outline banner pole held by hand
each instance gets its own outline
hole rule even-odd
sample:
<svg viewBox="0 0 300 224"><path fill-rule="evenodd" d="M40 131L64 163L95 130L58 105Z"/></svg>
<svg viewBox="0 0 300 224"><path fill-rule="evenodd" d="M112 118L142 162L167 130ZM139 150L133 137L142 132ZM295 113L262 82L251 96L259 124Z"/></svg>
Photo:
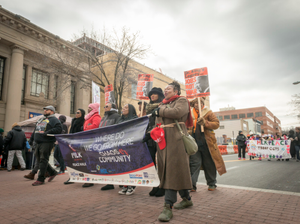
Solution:
<svg viewBox="0 0 300 224"><path fill-rule="evenodd" d="M201 102L200 98L202 97L198 97L198 101L199 113L200 118L201 116L201 112L202 108L201 106ZM201 132L204 132L204 128L201 124Z"/></svg>
<svg viewBox="0 0 300 224"><path fill-rule="evenodd" d="M141 108L142 106L141 111L141 116L139 117L143 117L143 113L144 105L144 100L142 100L142 104Z"/></svg>

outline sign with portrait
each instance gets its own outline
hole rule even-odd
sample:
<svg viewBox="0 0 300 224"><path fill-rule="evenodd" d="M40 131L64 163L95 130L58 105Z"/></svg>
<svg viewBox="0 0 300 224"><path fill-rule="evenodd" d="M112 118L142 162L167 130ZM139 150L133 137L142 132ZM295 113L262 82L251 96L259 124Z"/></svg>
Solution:
<svg viewBox="0 0 300 224"><path fill-rule="evenodd" d="M152 74L139 74L138 76L138 80L137 89L136 98L140 100L149 100L148 95L153 86L153 81L154 75Z"/></svg>
<svg viewBox="0 0 300 224"><path fill-rule="evenodd" d="M110 102L111 103L116 103L115 101L115 97L113 87L113 85L111 84L105 87L105 104Z"/></svg>

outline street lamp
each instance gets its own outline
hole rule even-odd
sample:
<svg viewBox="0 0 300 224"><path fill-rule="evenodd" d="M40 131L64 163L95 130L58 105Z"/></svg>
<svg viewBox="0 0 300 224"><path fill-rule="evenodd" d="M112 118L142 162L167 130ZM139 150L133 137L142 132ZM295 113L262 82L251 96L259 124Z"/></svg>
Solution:
<svg viewBox="0 0 300 224"><path fill-rule="evenodd" d="M300 81L297 81L292 84L296 85L300 83Z"/></svg>

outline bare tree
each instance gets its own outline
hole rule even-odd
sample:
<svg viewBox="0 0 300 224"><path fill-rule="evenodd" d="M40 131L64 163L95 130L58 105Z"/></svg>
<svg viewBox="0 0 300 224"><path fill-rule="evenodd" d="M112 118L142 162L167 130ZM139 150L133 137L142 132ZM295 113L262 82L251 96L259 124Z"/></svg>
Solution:
<svg viewBox="0 0 300 224"><path fill-rule="evenodd" d="M136 71L132 69L131 62L145 58L150 51L150 47L139 43L140 39L140 35L139 32L134 33L130 33L130 30L125 27L124 26L119 34L115 29L111 34L104 29L99 35L93 28L89 32L85 30L81 31L81 36L88 37L82 41L74 34L75 44L85 49L89 56L91 69L90 71L96 83L100 85L103 88L112 82L117 105L120 111L122 104L122 98L133 82L137 81L137 75ZM106 67L109 62L111 68L113 65L113 72L112 74L107 71Z"/></svg>
<svg viewBox="0 0 300 224"><path fill-rule="evenodd" d="M300 121L300 94L295 94L293 95L292 96L292 100L288 103L290 104L294 107L293 108L290 114L289 115L297 116L297 117Z"/></svg>

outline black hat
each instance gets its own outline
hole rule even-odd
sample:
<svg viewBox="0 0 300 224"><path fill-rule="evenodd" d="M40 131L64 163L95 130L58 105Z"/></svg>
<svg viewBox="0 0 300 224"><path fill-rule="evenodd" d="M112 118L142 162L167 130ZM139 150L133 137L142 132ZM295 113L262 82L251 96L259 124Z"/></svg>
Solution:
<svg viewBox="0 0 300 224"><path fill-rule="evenodd" d="M163 92L161 88L153 87L149 93L148 96L150 98L152 94L157 94L162 97L164 98L164 96Z"/></svg>

